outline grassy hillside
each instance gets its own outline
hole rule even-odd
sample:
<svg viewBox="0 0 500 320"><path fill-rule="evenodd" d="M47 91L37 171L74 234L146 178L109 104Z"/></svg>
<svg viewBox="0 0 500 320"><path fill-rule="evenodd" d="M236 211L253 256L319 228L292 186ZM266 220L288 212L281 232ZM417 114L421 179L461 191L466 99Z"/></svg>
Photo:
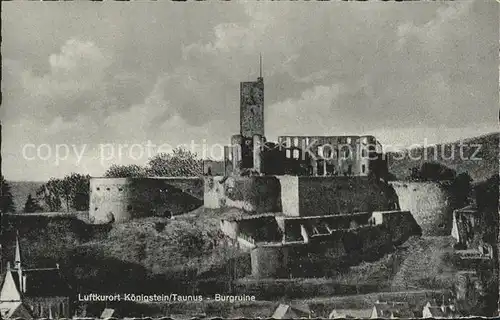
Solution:
<svg viewBox="0 0 500 320"><path fill-rule="evenodd" d="M90 225L71 217L7 216L4 220L4 261L13 259L14 249L15 229L20 231L23 260L27 267L53 267L56 263L60 264L68 280L78 292L162 292L163 288L168 287L174 292L187 292L196 288L187 284L203 286L192 279L203 279L208 270L223 269L229 259L234 259L239 253L232 248L225 245L220 236L218 214L200 209L187 215L180 216L173 220L162 218L154 218L142 219L114 225Z"/></svg>
<svg viewBox="0 0 500 320"><path fill-rule="evenodd" d="M31 181L7 181L11 187L11 192L13 197L13 201L17 212L22 212L24 208L25 203L28 196L30 194L35 197L37 191L45 182Z"/></svg>
<svg viewBox="0 0 500 320"><path fill-rule="evenodd" d="M186 292L197 290L205 292L225 292L232 273L229 265L237 264L244 269L238 277L250 272L248 256L225 244L219 230L221 212L199 209L189 214L179 216L172 220L161 218L147 218L114 225L89 225L77 219L68 217L9 216L4 226L5 259L13 260L15 229L20 231L23 260L27 267L48 267L60 263L68 279L79 292L130 292L161 292L165 286L173 291ZM443 255L451 246L447 237L430 238L412 238L403 247L375 262L365 262L331 279L343 286L360 285L380 291L407 289L439 289L442 282L439 274L449 269ZM419 269L420 264L430 259L430 267Z"/></svg>
<svg viewBox="0 0 500 320"><path fill-rule="evenodd" d="M389 171L395 175L399 179L403 179L409 176L410 169L414 167L420 167L423 162L438 162L455 170L457 173L468 172L474 181L484 181L493 175L498 173L499 157L499 133L490 134L454 142L441 144L425 148L418 148L406 150L407 154L402 160L400 154L390 153L387 155L389 166ZM462 152L463 156L459 155L462 147ZM427 153L427 160L424 158Z"/></svg>

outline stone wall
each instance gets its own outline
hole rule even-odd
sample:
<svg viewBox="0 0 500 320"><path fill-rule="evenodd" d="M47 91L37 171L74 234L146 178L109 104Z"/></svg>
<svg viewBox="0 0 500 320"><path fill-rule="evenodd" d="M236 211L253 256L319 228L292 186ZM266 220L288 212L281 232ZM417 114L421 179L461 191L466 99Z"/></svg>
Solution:
<svg viewBox="0 0 500 320"><path fill-rule="evenodd" d="M91 178L90 185L89 218L92 223L107 223L113 221L118 222L127 221L133 218L152 216L169 216L188 212L195 209L203 204L203 181L198 178L181 178L174 177L170 178Z"/></svg>
<svg viewBox="0 0 500 320"><path fill-rule="evenodd" d="M255 213L276 212L281 212L281 190L279 180L273 176L232 176L230 177L205 177L204 198L205 207L210 208L217 208L232 207Z"/></svg>
<svg viewBox="0 0 500 320"><path fill-rule="evenodd" d="M299 198L298 189L298 184L299 180L298 177L290 176L276 176L279 180L281 187L281 204L283 212L287 215L294 216L299 216L299 205L298 196Z"/></svg>
<svg viewBox="0 0 500 320"><path fill-rule="evenodd" d="M126 210L129 205L130 195L129 180L125 178L107 179L109 178L90 178L89 216L91 221L95 223L106 223L114 219L115 222L121 222L130 220L132 216L131 210Z"/></svg>
<svg viewBox="0 0 500 320"><path fill-rule="evenodd" d="M289 247L280 245L272 245L270 246L261 246L254 248L251 252L251 258L252 276L255 278L279 278L286 277L288 273L287 267L288 265L288 253Z"/></svg>
<svg viewBox="0 0 500 320"><path fill-rule="evenodd" d="M450 235L452 227L452 213L455 208L453 206L453 196L449 189L449 187L446 183L430 182L411 182L396 181L390 182L398 197L399 205L401 210L410 211L413 216L422 229L423 234L431 236Z"/></svg>
<svg viewBox="0 0 500 320"><path fill-rule="evenodd" d="M374 217L379 216L381 220L381 224L387 229L387 231L391 238L392 243L395 245L399 245L403 243L412 235L422 235L422 230L413 216L410 211L385 211L383 212L375 212L371 215Z"/></svg>
<svg viewBox="0 0 500 320"><path fill-rule="evenodd" d="M353 214L348 214L334 215L310 217L276 217L282 230L286 236L286 241L302 241L302 238L300 229L302 225L311 236L316 232L321 233L328 233L332 230L347 229L363 225L367 225L371 216L371 213L355 213Z"/></svg>
<svg viewBox="0 0 500 320"><path fill-rule="evenodd" d="M326 234L309 235L309 243L297 241L290 243L276 243L268 245L258 245L252 251L252 275L257 278L276 277L319 277L328 276L335 270L359 264L364 261L374 261L379 259L384 255L392 251L394 247L403 243L411 236L422 234L420 228L409 212L395 211L377 212L382 219L378 225L365 225L354 228L338 229Z"/></svg>
<svg viewBox="0 0 500 320"><path fill-rule="evenodd" d="M393 189L388 185L378 180L365 177L317 177L295 176L232 176L230 177L205 177L204 196L204 205L208 208L216 208L233 207L242 209L249 212L263 213L268 212L282 212L288 216L315 216L393 210L397 207L397 197Z"/></svg>
<svg viewBox="0 0 500 320"><path fill-rule="evenodd" d="M386 210L394 210L397 203L397 198L392 188L379 180L371 179L367 177L318 177L296 176L280 176L279 179L282 187L281 198L284 214L292 216L315 216L357 212L368 212Z"/></svg>

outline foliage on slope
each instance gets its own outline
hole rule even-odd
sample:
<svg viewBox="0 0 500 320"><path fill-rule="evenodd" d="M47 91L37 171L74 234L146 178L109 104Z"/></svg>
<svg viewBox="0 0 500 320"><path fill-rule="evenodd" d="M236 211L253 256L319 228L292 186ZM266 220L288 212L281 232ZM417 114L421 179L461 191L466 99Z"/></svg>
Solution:
<svg viewBox="0 0 500 320"><path fill-rule="evenodd" d="M415 148L410 150L406 150L406 156L402 157L399 153L391 153L387 154L389 167L389 171L399 179L403 179L411 176L411 169L415 167L420 168L423 163L428 162L437 162L454 170L459 174L464 172L468 172L474 181L484 181L493 175L498 173L499 135L498 132L486 135L449 143L438 144L434 146Z"/></svg>
<svg viewBox="0 0 500 320"><path fill-rule="evenodd" d="M186 285L190 283L195 284L194 277L198 278L209 270L220 267L239 252L223 243L219 231L219 220L217 216L200 209L189 215L179 216L172 220L161 218L142 219L114 225L89 225L72 217L9 216L4 223L3 243L7 244L5 249L4 262L13 260L15 233L19 229L21 240L23 262L28 267L52 267L59 263L68 280L77 292L162 292L167 288L174 292L187 292L194 289Z"/></svg>

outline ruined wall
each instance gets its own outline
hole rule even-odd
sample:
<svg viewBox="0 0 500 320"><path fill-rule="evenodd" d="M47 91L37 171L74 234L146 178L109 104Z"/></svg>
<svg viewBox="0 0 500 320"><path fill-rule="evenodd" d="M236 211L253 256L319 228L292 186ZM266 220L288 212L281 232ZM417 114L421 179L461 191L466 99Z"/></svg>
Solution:
<svg viewBox="0 0 500 320"><path fill-rule="evenodd" d="M238 222L234 221L222 220L221 221L220 223L222 232L231 239L236 240L239 234L239 229Z"/></svg>
<svg viewBox="0 0 500 320"><path fill-rule="evenodd" d="M130 181L125 178L118 178L114 179L104 178L90 178L90 185L89 214L90 220L94 223L108 223L113 219L117 222L123 222L131 219L132 215L131 211L126 209L129 205L129 198L130 190L129 185Z"/></svg>
<svg viewBox="0 0 500 320"><path fill-rule="evenodd" d="M280 245L273 245L271 246L258 246L251 251L251 256L252 276L255 278L282 278L287 276L288 256L289 247Z"/></svg>
<svg viewBox="0 0 500 320"><path fill-rule="evenodd" d="M287 215L294 216L299 216L298 185L298 177L292 176L276 176L279 180L281 187L281 204L283 212Z"/></svg>
<svg viewBox="0 0 500 320"><path fill-rule="evenodd" d="M381 217L381 224L386 228L387 232L390 236L391 240L394 245L399 245L405 242L410 236L415 235L422 235L422 230L413 216L410 211L386 211L384 212L374 212L372 216L377 216L377 215Z"/></svg>
<svg viewBox="0 0 500 320"><path fill-rule="evenodd" d="M205 160L203 160L203 169L204 175L208 175L215 176L224 175L225 173L225 161ZM225 146L225 151L227 147L228 146Z"/></svg>
<svg viewBox="0 0 500 320"><path fill-rule="evenodd" d="M221 176L217 176L213 177L204 177L204 198L203 196L204 203L204 207L214 209L225 207L224 184L220 182L225 178Z"/></svg>
<svg viewBox="0 0 500 320"><path fill-rule="evenodd" d="M91 178L90 185L89 218L93 223L107 223L112 221L119 222L126 221L134 218L152 216L167 216L179 214L191 211L203 204L203 181L198 178L181 178L174 177L170 178Z"/></svg>
<svg viewBox="0 0 500 320"><path fill-rule="evenodd" d="M334 230L330 233L315 235L310 234L308 243L298 241L293 243L277 244L273 246L256 247L252 253L252 276L262 278L273 276L279 277L318 277L329 276L336 270L359 264L364 261L375 261L393 250L394 246L402 244L412 236L420 235L421 231L410 212L396 211L379 212L381 220L379 225L366 225L355 228Z"/></svg>
<svg viewBox="0 0 500 320"><path fill-rule="evenodd" d="M335 215L311 217L277 217L276 219L279 223L280 227L284 233L287 241L302 241L302 237L300 229L302 225L310 235L314 236L315 232L322 233L320 234L328 233L333 230L354 228L363 225L367 225L371 216L371 213L357 213L355 214Z"/></svg>
<svg viewBox="0 0 500 320"><path fill-rule="evenodd" d="M232 207L255 213L277 212L281 212L281 198L280 194L281 190L279 180L273 176L232 176L227 178L219 177L205 177L204 198L205 207L210 208L217 208Z"/></svg>
<svg viewBox="0 0 500 320"><path fill-rule="evenodd" d="M205 177L204 198L205 206L209 208L235 207L251 212L263 213L268 212L281 212L289 216L315 216L359 212L367 212L389 210L394 209L397 204L397 198L392 188L380 181L366 177L317 177L295 176L251 176L241 177L234 176L226 178L218 177Z"/></svg>
<svg viewBox="0 0 500 320"><path fill-rule="evenodd" d="M299 212L285 212L285 214L305 216L313 216L344 213L381 211L395 209L395 205L397 201L396 196L388 186L377 180L364 177L297 177L298 181L298 190ZM290 198L285 201L293 201Z"/></svg>
<svg viewBox="0 0 500 320"><path fill-rule="evenodd" d="M330 176L334 175L345 176L368 176L374 168L377 140L372 136L278 136L278 142L279 148L283 151L282 158L283 165L286 167L286 172L296 175ZM306 174L300 167L302 166L307 167Z"/></svg>
<svg viewBox="0 0 500 320"><path fill-rule="evenodd" d="M267 216L265 217L261 217L254 219L247 219L239 221L238 231L240 236L241 235L252 238L256 242L281 242L282 238L282 233L274 216Z"/></svg>
<svg viewBox="0 0 500 320"><path fill-rule="evenodd" d="M422 234L433 236L450 235L452 226L452 213L455 208L452 207L452 195L448 187L445 183L431 182L411 182L395 181L390 183L396 192L401 210L410 211L413 216L422 229Z"/></svg>

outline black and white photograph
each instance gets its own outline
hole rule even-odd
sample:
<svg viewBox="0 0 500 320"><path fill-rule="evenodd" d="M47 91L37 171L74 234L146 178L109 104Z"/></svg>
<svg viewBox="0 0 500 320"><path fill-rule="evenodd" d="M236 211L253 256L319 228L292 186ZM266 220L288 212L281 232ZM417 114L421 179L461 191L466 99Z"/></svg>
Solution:
<svg viewBox="0 0 500 320"><path fill-rule="evenodd" d="M378 319L499 317L499 128L500 13L498 0L418 1L267 1L2 1L1 6L0 213L0 319L145 319Z"/></svg>

